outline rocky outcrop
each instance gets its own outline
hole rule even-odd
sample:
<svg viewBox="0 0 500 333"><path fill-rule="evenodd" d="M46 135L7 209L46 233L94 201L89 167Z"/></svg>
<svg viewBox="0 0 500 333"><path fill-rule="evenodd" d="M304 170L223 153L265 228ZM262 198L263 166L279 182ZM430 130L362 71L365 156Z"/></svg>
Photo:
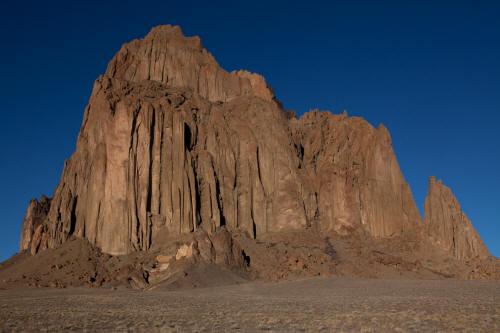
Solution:
<svg viewBox="0 0 500 333"><path fill-rule="evenodd" d="M449 188L442 184L442 180L436 181L435 177L429 177L429 183L428 194L425 200L424 211L424 223L427 235L433 244L459 260L464 260L471 259L476 257L484 259L490 256L489 252L469 220L462 210L457 200Z"/></svg>
<svg viewBox="0 0 500 333"><path fill-rule="evenodd" d="M40 199L40 202L35 198L31 200L26 212L22 225L20 244L20 251L28 250L34 247L31 245L34 234L40 234L42 229L38 227L44 222L44 221L50 208L50 204L51 200L45 196L43 194ZM36 232L38 228L41 231ZM37 243L38 241L33 242ZM37 251L30 251L33 252Z"/></svg>
<svg viewBox="0 0 500 333"><path fill-rule="evenodd" d="M206 264L213 264L230 269L238 269L245 270L249 264L245 260L244 252L239 245L233 238L231 234L223 227L210 235L203 231L198 231L170 250L169 253L162 253L156 256L152 269L149 270L149 283L153 285L159 282L166 280L175 274L189 266L201 263Z"/></svg>
<svg viewBox="0 0 500 333"><path fill-rule="evenodd" d="M382 125L375 128L363 119L313 110L296 119L294 112L287 112L274 97L272 90L261 76L244 71L225 72L203 47L198 37L184 37L178 27L164 26L155 28L144 38L124 45L111 61L105 74L96 80L84 117L75 152L65 164L61 180L49 204L31 202L23 225L21 250L31 249L32 254L45 247L56 248L73 236L86 239L105 253L119 255L156 248L166 240L178 239L184 235L206 234L209 241L184 250L199 254L207 263L234 262L234 248L227 246L231 234L241 234L250 239L261 239L264 235L295 231L315 232L323 237L335 235L356 235L361 239L397 238L416 245L422 238L424 229L410 189L400 170L387 129ZM479 238L467 231L463 241L458 241L462 229L468 230L468 220L453 213L439 213L432 201L446 200L432 188L429 215L425 224L430 233L440 223L449 224L436 239L455 239L452 254L458 258L468 257L470 253L483 254ZM222 246L217 247L219 237L223 237ZM435 243L448 249L449 243Z"/></svg>

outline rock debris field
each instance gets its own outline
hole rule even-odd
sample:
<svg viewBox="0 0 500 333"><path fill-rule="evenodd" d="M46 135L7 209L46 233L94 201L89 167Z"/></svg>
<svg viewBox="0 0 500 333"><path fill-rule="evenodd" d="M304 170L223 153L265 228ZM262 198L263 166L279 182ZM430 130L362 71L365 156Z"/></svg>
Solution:
<svg viewBox="0 0 500 333"><path fill-rule="evenodd" d="M300 280L275 282L253 282L228 286L160 291L156 290L143 292L125 289L112 290L96 289L21 289L0 291L0 332L45 332L68 331L109 332L332 332L500 332L500 282L481 281L435 280L387 280L340 278L312 278Z"/></svg>

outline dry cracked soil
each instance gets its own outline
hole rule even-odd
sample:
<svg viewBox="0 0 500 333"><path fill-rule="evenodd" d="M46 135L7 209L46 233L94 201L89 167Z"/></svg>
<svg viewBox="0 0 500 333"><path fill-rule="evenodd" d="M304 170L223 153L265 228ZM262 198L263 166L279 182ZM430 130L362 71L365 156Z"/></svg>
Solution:
<svg viewBox="0 0 500 333"><path fill-rule="evenodd" d="M500 282L444 280L386 280L343 278L311 278L307 279L276 282L252 282L234 285L204 288L184 289L173 291L153 290L149 291L90 289L22 289L0 291L0 332L47 332L70 331L103 332L301 332L500 332Z"/></svg>

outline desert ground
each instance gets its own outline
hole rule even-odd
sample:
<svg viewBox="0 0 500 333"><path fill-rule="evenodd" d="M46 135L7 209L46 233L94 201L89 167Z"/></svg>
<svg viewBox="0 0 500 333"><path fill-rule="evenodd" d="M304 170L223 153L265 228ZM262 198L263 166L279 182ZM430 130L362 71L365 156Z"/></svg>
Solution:
<svg viewBox="0 0 500 333"><path fill-rule="evenodd" d="M114 332L255 332L263 331L282 332L500 332L500 282L444 280L405 280L338 278L309 278L305 279L274 282L251 282L217 287L182 289L171 291L161 290L139 291L128 289L87 289L83 288L53 289L34 289L0 290L0 332L55 332L59 331Z"/></svg>

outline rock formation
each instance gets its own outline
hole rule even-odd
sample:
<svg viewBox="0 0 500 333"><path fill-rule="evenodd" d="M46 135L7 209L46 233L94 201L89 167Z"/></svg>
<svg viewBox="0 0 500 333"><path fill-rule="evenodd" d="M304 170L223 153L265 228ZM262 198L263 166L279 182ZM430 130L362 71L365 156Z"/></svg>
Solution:
<svg viewBox="0 0 500 333"><path fill-rule="evenodd" d="M202 232L212 235L224 229L256 240L273 233L310 230L324 236L355 235L377 239L400 238L412 243L423 241L425 231L433 235L433 243L460 259L489 254L448 189L431 181L423 225L409 186L402 174L393 150L388 130L382 125L376 129L363 119L313 110L296 120L294 112L284 110L262 76L244 71L225 72L203 47L198 37L184 37L179 27L161 26L152 29L145 38L125 44L110 62L105 74L96 80L84 117L75 152L65 164L61 180L51 200L31 201L23 223L21 251L28 249L35 253L43 247L57 248L71 237L84 238L107 254L118 255L148 250L169 239L175 239L183 235Z"/></svg>
<svg viewBox="0 0 500 333"><path fill-rule="evenodd" d="M428 194L425 201L424 212L424 223L428 236L435 245L457 259L462 260L478 257L482 259L489 257L489 252L476 231L467 217L462 211L458 202L449 188L442 184L442 180L436 181L435 177L430 177L429 181Z"/></svg>
<svg viewBox="0 0 500 333"><path fill-rule="evenodd" d="M20 245L20 251L24 251L30 249L31 254L36 254L36 253L40 247L42 239L41 239L43 227L43 223L47 215L50 208L50 199L43 195L42 196L39 203L37 199L32 199L26 212L22 225Z"/></svg>
<svg viewBox="0 0 500 333"><path fill-rule="evenodd" d="M252 74L246 71L236 71L229 73L219 67L216 61L203 47L199 37L185 37L178 26L160 26L155 28L142 40L136 40L124 45L109 64L106 72L107 76L130 82L140 82L149 80L162 83L172 87L188 88L197 94L211 102L227 102L239 96L245 96L254 95L268 101L274 99L272 89L268 87L264 79L259 74Z"/></svg>
<svg viewBox="0 0 500 333"><path fill-rule="evenodd" d="M341 234L348 234L361 227L373 237L387 237L414 233L420 221L420 215L413 199L411 191L401 172L393 150L389 133L382 124L377 130L361 118L354 117L348 118L346 112L342 115L333 115L328 111L320 112L314 110L304 115L298 120L291 120L295 143L299 147L301 159L299 168L308 176L309 192L316 196L318 215L321 221L321 230L325 232L334 231Z"/></svg>

